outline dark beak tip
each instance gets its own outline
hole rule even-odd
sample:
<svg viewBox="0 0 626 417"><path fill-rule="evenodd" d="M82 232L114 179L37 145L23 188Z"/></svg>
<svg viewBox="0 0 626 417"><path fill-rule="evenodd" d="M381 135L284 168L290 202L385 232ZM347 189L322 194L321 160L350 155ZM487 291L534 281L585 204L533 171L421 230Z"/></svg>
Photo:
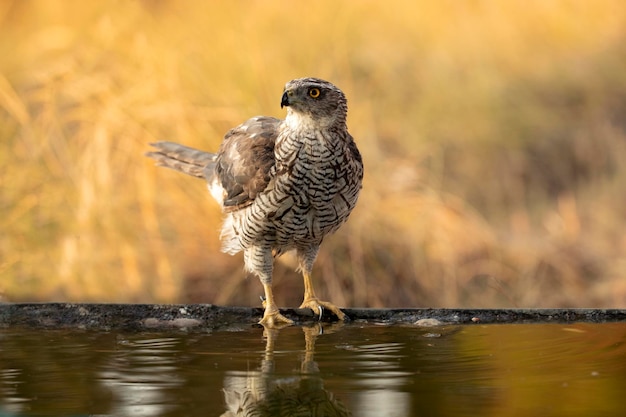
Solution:
<svg viewBox="0 0 626 417"><path fill-rule="evenodd" d="M284 92L281 99L281 108L286 107L284 106L289 106L289 98L287 92Z"/></svg>

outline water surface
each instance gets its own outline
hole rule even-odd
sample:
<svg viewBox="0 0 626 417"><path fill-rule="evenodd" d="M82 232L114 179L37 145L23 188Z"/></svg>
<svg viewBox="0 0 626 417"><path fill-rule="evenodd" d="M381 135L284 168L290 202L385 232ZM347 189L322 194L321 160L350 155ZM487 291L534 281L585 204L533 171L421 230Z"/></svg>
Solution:
<svg viewBox="0 0 626 417"><path fill-rule="evenodd" d="M307 328L295 327L269 332L260 327L252 327L247 331L224 331L191 335L181 331L162 333L131 333L80 331L0 330L0 416L232 416L236 415L427 416L626 416L626 323L582 324L475 325L432 327L368 325L356 324Z"/></svg>

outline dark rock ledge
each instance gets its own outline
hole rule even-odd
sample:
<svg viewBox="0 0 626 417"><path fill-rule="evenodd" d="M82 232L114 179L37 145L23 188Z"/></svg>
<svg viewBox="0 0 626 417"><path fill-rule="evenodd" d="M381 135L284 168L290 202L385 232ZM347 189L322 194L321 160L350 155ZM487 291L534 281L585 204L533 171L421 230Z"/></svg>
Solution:
<svg viewBox="0 0 626 417"><path fill-rule="evenodd" d="M19 327L42 329L74 329L144 331L181 330L201 332L244 329L256 325L263 312L261 308L215 306L210 304L172 305L144 304L84 304L62 303L18 303L14 304L0 304L0 328ZM418 308L377 309L348 308L343 310L353 323L370 323L411 325L416 323L439 324L471 324L540 323L564 323L583 322L596 323L626 321L626 310L614 309L440 309ZM300 325L313 324L318 318L308 309L281 309L282 313ZM321 320L328 323L336 318L329 312Z"/></svg>

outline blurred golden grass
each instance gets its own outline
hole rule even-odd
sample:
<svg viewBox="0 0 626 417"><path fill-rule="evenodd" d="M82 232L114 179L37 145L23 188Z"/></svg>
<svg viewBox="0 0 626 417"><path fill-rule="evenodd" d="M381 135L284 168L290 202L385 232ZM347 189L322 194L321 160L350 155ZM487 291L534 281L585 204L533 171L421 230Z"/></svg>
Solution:
<svg viewBox="0 0 626 417"><path fill-rule="evenodd" d="M289 79L309 75L330 79L346 91L350 102L349 126L365 157L366 179L360 203L347 225L324 243L315 271L321 296L344 306L626 307L626 168L623 163L626 154L626 5L618 0L577 1L303 2L207 2L148 0L119 2L4 1L0 6L0 223L0 293L8 300L50 300L151 302L202 302L257 305L261 289L256 279L246 280L241 259L220 254L218 236L220 215L201 182L155 167L142 155L151 140L172 140L215 151L225 131L255 114L283 115L278 105L282 86ZM281 305L298 305L303 285L287 260L276 269L275 284Z"/></svg>

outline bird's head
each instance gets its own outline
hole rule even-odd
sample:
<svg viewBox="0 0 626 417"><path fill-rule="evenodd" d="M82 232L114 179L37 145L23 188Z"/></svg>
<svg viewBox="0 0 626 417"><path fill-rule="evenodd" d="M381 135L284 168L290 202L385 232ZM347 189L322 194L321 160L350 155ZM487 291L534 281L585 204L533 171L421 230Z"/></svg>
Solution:
<svg viewBox="0 0 626 417"><path fill-rule="evenodd" d="M298 123L311 122L318 126L328 127L340 125L345 125L347 113L347 101L345 96L342 91L330 82L315 78L300 78L288 82L285 86L281 101L281 108L285 106L288 107L287 121L293 121Z"/></svg>

